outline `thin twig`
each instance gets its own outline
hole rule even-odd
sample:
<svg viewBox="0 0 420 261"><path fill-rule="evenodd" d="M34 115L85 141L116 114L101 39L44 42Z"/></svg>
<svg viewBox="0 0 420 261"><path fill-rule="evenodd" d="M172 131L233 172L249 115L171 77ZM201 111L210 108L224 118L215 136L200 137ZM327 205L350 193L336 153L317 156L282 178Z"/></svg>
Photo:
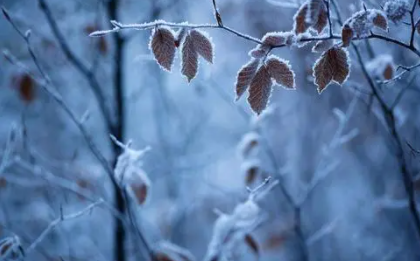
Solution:
<svg viewBox="0 0 420 261"><path fill-rule="evenodd" d="M221 16L219 11L217 7L216 0L212 0L214 11L214 13L217 23L220 27L223 27L223 24Z"/></svg>
<svg viewBox="0 0 420 261"><path fill-rule="evenodd" d="M62 222L68 220L77 218L86 214L99 205L103 203L103 200L100 200L94 203L93 203L81 210L72 214L66 215L60 214L60 217L51 222L48 226L37 238L26 250L25 252L28 253L34 250L39 243L58 225Z"/></svg>
<svg viewBox="0 0 420 261"><path fill-rule="evenodd" d="M379 103L381 111L385 120L386 125L396 145L396 157L399 162L403 183L408 197L409 205L409 210L413 218L417 236L420 238L420 215L417 209L416 197L412 178L407 168L404 156L404 151L399 134L397 131L395 115L393 110L388 106L386 102L377 91L374 81L370 76L367 70L360 51L356 45L352 43L352 46L356 55L357 60L370 87L373 95ZM411 50L420 56L420 54L414 46L405 44L397 40L392 41ZM340 18L340 12L337 5L334 0L331 0L339 18L339 23L342 24L342 20ZM375 35L379 38L387 38L381 36Z"/></svg>
<svg viewBox="0 0 420 261"><path fill-rule="evenodd" d="M106 100L101 89L101 87L94 74L94 71L83 64L83 63L73 52L70 48L68 44L60 30L56 22L48 5L45 0L39 0L39 5L41 9L45 15L48 23L54 35L57 40L60 47L67 58L70 62L85 78L91 87L94 94L99 105L101 111L105 119L106 126L110 131L112 128L112 120L110 114L109 109L106 108ZM93 68L95 68L93 64Z"/></svg>

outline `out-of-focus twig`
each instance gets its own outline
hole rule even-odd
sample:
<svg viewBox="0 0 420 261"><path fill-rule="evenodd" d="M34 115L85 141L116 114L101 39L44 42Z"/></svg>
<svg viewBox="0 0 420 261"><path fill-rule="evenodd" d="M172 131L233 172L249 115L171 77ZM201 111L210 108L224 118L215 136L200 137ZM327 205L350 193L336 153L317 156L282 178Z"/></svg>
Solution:
<svg viewBox="0 0 420 261"><path fill-rule="evenodd" d="M45 0L39 0L39 5L44 14L51 29L61 49L67 58L70 62L84 77L89 84L95 96L101 111L105 119L105 122L110 132L113 128L112 119L109 110L106 106L107 103L102 91L99 83L94 74L94 66L90 69L78 58L70 48L64 36L60 30L53 16L50 8Z"/></svg>
<svg viewBox="0 0 420 261"><path fill-rule="evenodd" d="M26 250L25 252L28 253L34 250L39 243L58 225L62 222L66 221L67 220L74 219L84 215L91 211L99 205L103 203L103 199L93 203L81 210L77 212L68 215L64 215L61 211L63 210L60 210L60 217L51 222L48 226L37 238Z"/></svg>

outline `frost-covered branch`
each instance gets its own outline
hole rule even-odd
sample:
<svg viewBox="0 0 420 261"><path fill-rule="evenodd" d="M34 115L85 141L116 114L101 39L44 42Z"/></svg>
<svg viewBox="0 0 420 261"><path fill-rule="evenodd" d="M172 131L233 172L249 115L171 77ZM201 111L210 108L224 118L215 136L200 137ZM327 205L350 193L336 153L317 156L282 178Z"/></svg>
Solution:
<svg viewBox="0 0 420 261"><path fill-rule="evenodd" d="M27 46L29 52L34 63L37 67L42 77L39 77L31 72L27 66L22 63L12 54L8 51L2 51L7 60L29 75L50 97L54 99L57 103L64 111L74 123L81 133L88 145L88 146L94 155L98 160L106 171L113 182L115 182L113 177L113 173L112 169L107 161L100 151L98 147L94 143L87 130L83 125L79 118L70 108L59 93L52 86L51 82L46 74L42 68L34 51L30 42L30 31L23 33L14 23L7 11L2 7L3 12L6 16L15 29L23 39Z"/></svg>
<svg viewBox="0 0 420 261"><path fill-rule="evenodd" d="M372 92L373 97L375 97L379 104L380 109L383 115L388 130L396 145L396 157L399 163L400 171L405 189L408 197L409 205L409 209L414 221L417 235L420 238L420 215L417 207L416 196L412 176L409 172L408 167L405 160L401 137L397 130L397 125L394 112L395 103L391 108L379 93L372 78L367 70L358 46L351 44L356 55L357 60L368 83ZM410 40L410 44L402 43L394 39L393 42L409 49L415 53L420 57L420 53L411 43L411 37ZM339 23L343 24L338 6L335 2L335 0L331 0L337 14ZM414 15L414 13L418 0L413 0L413 5L411 11ZM377 38L387 38L376 35ZM414 25L412 18L411 24ZM372 32L371 35L375 35Z"/></svg>
<svg viewBox="0 0 420 261"><path fill-rule="evenodd" d="M62 209L60 209L60 217L57 218L49 224L47 228L42 232L26 250L25 252L28 253L34 250L41 241L58 225L62 222L73 219L75 219L88 213L98 206L103 203L103 200L97 200L99 201L93 203L81 210L77 212L71 214L65 215L62 213Z"/></svg>

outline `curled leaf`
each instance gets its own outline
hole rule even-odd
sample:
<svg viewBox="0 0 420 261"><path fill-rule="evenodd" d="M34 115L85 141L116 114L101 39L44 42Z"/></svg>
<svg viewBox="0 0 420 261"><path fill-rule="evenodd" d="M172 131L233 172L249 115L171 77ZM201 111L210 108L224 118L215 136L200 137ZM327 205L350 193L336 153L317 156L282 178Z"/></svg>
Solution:
<svg viewBox="0 0 420 261"><path fill-rule="evenodd" d="M349 66L348 53L343 49L338 47L334 47L323 53L319 59L316 62L313 69L313 75L315 80L315 84L319 87L317 89L320 94L332 81L333 81L341 85L344 83L348 76L350 71Z"/></svg>
<svg viewBox="0 0 420 261"><path fill-rule="evenodd" d="M161 67L169 71L170 71L172 66L175 55L175 38L173 32L168 28L160 27L153 31L150 42L149 46L153 53L156 60Z"/></svg>

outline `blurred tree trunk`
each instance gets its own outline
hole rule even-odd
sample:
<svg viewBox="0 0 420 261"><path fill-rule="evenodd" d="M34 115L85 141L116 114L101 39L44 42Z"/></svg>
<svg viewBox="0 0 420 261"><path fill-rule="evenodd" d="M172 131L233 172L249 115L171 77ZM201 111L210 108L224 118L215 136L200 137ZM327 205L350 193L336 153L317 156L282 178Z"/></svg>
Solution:
<svg viewBox="0 0 420 261"><path fill-rule="evenodd" d="M114 45L114 66L112 78L113 78L113 82L115 99L114 103L115 109L115 123L112 129L112 135L116 137L120 141L124 142L125 139L124 135L125 131L125 117L123 81L122 72L124 63L123 58L124 40L120 34L112 34ZM114 245L114 260L119 261L126 261L125 248L125 231L121 220L116 219ZM119 192L119 187L114 185L114 191L116 208L122 213L124 213L126 208L123 196L123 194ZM118 10L119 0L112 0L107 4L108 15L111 20L118 20ZM114 157L113 161L113 165L116 164L118 155L121 153L121 148L114 143L113 144L113 153Z"/></svg>

